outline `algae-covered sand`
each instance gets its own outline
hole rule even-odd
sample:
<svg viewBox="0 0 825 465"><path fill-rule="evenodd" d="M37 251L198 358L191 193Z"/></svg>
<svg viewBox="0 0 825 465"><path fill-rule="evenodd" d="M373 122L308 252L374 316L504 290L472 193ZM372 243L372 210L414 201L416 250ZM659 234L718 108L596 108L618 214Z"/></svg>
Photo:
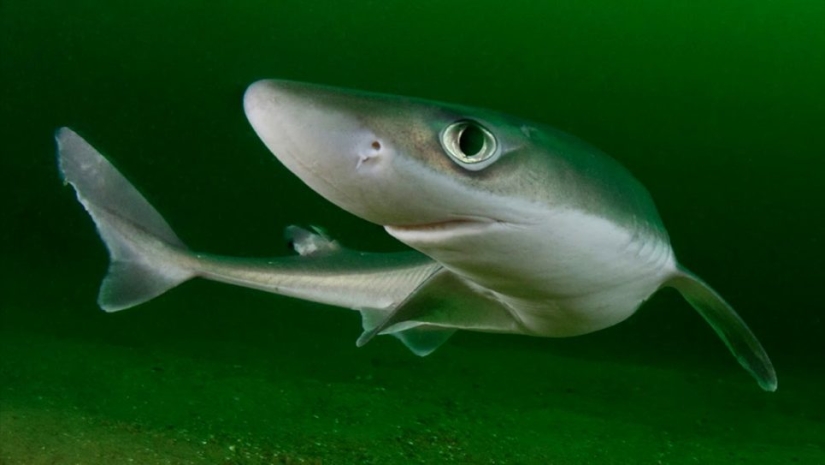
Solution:
<svg viewBox="0 0 825 465"><path fill-rule="evenodd" d="M622 344L620 334L595 335L592 343L613 352L598 354L583 341L562 342L479 335L460 336L426 360L412 356L392 338L381 338L360 350L344 337L322 338L318 334L358 333L356 314L200 283L188 285L151 306L121 315L96 315L88 295L68 289L76 277L47 288L54 297L34 299L48 306L49 322L37 317L31 303L5 324L0 343L0 380L0 461L10 464L143 463L265 464L272 463L675 463L820 463L824 456L821 441L825 431L816 384L808 377L784 370L779 394L764 394L710 337L702 339L720 349L712 361L688 354L683 357L666 342L663 355L646 358L640 344ZM283 312L293 312L289 326L281 324ZM669 306L678 299L656 299ZM658 339L640 336L655 347ZM78 311L87 322L78 325Z"/></svg>

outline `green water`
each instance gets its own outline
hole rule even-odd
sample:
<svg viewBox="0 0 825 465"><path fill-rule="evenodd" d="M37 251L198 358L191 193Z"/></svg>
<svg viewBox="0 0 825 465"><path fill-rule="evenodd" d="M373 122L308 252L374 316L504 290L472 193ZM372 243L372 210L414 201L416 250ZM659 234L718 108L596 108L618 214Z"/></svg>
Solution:
<svg viewBox="0 0 825 465"><path fill-rule="evenodd" d="M0 4L0 171L3 175L0 287L0 464L193 463L550 463L554 464L825 463L825 344L821 293L825 194L825 3L818 1L593 2L484 1L350 2L285 1L143 2L3 0ZM708 327L675 293L662 292L625 323L590 336L560 340L461 333L428 359L415 358L393 338L380 338L358 350L359 318L351 312L207 282L191 282L140 308L107 316L95 307L96 292L107 258L88 218L56 176L52 133L57 126L70 125L106 153L151 200L193 249L253 257L288 253L280 232L289 224L320 224L348 247L380 251L401 249L380 227L357 220L313 193L269 155L245 120L239 100L247 83L267 76L444 100L495 109L555 125L599 146L631 169L653 194L681 261L717 288L742 314L772 357L779 376L779 391L765 394L735 362Z"/></svg>

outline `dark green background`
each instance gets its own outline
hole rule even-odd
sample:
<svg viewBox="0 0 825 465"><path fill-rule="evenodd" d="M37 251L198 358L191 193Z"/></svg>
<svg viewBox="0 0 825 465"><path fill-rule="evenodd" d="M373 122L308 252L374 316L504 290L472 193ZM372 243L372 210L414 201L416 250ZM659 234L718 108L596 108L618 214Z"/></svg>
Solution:
<svg viewBox="0 0 825 465"><path fill-rule="evenodd" d="M259 463L309 461L328 463L825 463L825 345L822 301L825 164L825 3L819 1L450 1L70 1L3 0L0 4L0 169L3 176L0 287L0 463ZM354 218L315 195L268 154L244 119L240 100L246 84L268 76L429 98L491 108L554 125L597 145L629 167L652 192L681 261L715 286L741 313L772 356L780 381L776 394L761 392L697 315L673 292L659 294L628 322L594 335L562 340L460 333L430 358L418 359L391 338L381 338L358 350L353 345L361 327L355 313L211 283L191 282L142 308L107 316L95 307L96 288L106 268L106 256L90 221L56 174L52 133L57 126L69 125L109 156L160 210L192 249L248 256L287 254L280 231L288 224L319 224L347 246L377 251L402 248L378 227Z"/></svg>

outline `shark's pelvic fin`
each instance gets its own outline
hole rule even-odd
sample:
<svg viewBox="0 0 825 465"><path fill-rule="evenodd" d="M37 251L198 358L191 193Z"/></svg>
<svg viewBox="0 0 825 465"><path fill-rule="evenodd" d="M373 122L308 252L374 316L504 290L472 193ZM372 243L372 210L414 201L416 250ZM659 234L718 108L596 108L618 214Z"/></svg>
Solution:
<svg viewBox="0 0 825 465"><path fill-rule="evenodd" d="M710 325L724 342L739 362L757 381L764 390L772 392L777 389L777 378L772 364L767 354L755 336L745 323L728 303L708 285L695 275L684 268L680 268L679 273L663 284L676 288Z"/></svg>
<svg viewBox="0 0 825 465"><path fill-rule="evenodd" d="M150 300L196 275L193 271L182 268L169 258L187 251L186 247L162 217L124 176L101 154L71 129L63 127L56 131L58 164L65 183L71 184L74 188L78 199L92 218L109 252L110 258L109 270L101 285L98 302L105 311L112 312L128 308Z"/></svg>

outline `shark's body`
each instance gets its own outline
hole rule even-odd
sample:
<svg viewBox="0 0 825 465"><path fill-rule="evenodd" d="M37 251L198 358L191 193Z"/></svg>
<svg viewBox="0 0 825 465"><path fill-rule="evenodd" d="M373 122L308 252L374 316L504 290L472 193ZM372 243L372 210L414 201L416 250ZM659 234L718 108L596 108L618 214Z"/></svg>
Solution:
<svg viewBox="0 0 825 465"><path fill-rule="evenodd" d="M197 276L361 311L364 330L359 346L377 334L394 334L420 356L432 352L457 329L556 337L580 335L611 326L629 317L647 298L663 286L676 287L720 335L737 358L765 390L776 390L773 366L756 338L728 304L697 277L678 265L665 230L647 191L619 164L591 146L556 130L489 111L421 100L351 91L284 81L259 81L248 88L244 101L246 114L259 136L283 164L321 195L353 214L384 226L387 232L417 251L384 255L345 250L323 236L292 227L287 231L300 256L255 260L213 256L189 251L159 214L106 159L69 128L57 131L60 169L97 225L111 255L111 268L101 288L99 304L109 312L140 304L188 279Z"/></svg>

